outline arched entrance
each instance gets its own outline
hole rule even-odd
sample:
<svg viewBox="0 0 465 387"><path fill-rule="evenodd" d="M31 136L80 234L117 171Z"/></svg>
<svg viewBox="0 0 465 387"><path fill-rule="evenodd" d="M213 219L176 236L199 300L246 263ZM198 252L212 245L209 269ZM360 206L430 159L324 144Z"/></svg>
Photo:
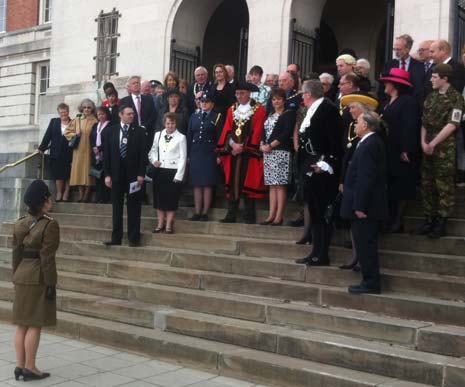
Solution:
<svg viewBox="0 0 465 387"><path fill-rule="evenodd" d="M169 69L178 73L180 77L192 81L195 67L201 65L206 66L210 73L213 65L218 62L234 64L236 68L236 73L241 74L246 66L247 56L247 39L249 20L249 15L246 0L205 0L193 1L183 0L176 10L172 26Z"/></svg>
<svg viewBox="0 0 465 387"><path fill-rule="evenodd" d="M360 0L355 9L352 2L341 2L337 0L328 0L324 7L321 18L319 40L317 44L321 51L320 61L314 65L317 71L322 70L335 69L334 60L338 54L342 49L349 48L353 49L359 58L364 58L368 59L372 66L372 76L377 75L381 70L380 66L385 62L386 41L386 24L389 0ZM333 53L331 60L329 52L325 51L325 47L332 47ZM334 47L334 38L337 43L337 47Z"/></svg>

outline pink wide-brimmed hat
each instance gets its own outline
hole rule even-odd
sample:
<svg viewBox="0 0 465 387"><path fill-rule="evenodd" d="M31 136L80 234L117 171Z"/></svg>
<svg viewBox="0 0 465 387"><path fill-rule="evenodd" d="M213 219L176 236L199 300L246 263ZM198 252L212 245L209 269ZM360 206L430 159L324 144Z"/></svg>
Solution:
<svg viewBox="0 0 465 387"><path fill-rule="evenodd" d="M410 76L408 71L398 68L391 68L388 75L380 77L378 81L385 82L392 82L401 84L406 85L410 87L414 87L413 86L410 82Z"/></svg>

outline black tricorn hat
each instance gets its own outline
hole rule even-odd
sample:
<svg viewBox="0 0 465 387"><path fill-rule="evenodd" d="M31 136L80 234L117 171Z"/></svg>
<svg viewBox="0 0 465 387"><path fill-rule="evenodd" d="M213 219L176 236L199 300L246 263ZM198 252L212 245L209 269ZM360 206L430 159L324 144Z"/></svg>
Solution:
<svg viewBox="0 0 465 387"><path fill-rule="evenodd" d="M24 197L24 203L29 207L35 207L40 205L44 203L46 199L50 196L50 192L48 187L43 180L34 180L29 186L26 191Z"/></svg>
<svg viewBox="0 0 465 387"><path fill-rule="evenodd" d="M259 92L259 88L255 85L251 83L247 82L241 82L237 84L236 89L237 90L244 90L252 92Z"/></svg>

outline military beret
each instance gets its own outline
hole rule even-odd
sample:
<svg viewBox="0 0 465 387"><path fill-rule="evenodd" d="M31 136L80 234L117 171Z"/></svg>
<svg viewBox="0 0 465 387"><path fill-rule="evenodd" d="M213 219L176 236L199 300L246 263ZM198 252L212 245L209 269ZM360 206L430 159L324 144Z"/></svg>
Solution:
<svg viewBox="0 0 465 387"><path fill-rule="evenodd" d="M44 203L47 198L50 197L50 192L48 187L43 180L34 180L29 186L26 191L24 197L24 203L29 207L35 207Z"/></svg>
<svg viewBox="0 0 465 387"><path fill-rule="evenodd" d="M443 76L451 77L453 74L453 67L448 64L446 64L442 63L444 64L439 64L434 67L432 71L433 73L437 73L440 77L445 77Z"/></svg>

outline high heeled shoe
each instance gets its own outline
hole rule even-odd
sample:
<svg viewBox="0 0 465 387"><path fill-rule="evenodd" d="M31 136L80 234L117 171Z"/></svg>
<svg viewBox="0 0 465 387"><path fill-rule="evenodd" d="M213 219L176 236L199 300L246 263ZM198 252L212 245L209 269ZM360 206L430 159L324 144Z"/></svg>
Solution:
<svg viewBox="0 0 465 387"><path fill-rule="evenodd" d="M25 368L23 370L23 380L26 381L35 380L39 380L44 379L50 376L50 373L42 372L41 374L37 374Z"/></svg>
<svg viewBox="0 0 465 387"><path fill-rule="evenodd" d="M300 245L311 244L312 242L312 240L311 235L305 235L299 240L295 242L296 244Z"/></svg>
<svg viewBox="0 0 465 387"><path fill-rule="evenodd" d="M17 380L17 382L22 375L23 377L23 369L19 367L16 367L14 370L15 380Z"/></svg>
<svg viewBox="0 0 465 387"><path fill-rule="evenodd" d="M259 223L261 225L269 225L273 223L274 221L274 219L270 219L272 220L266 220Z"/></svg>
<svg viewBox="0 0 465 387"><path fill-rule="evenodd" d="M283 220L282 218L280 222L275 222L274 220L271 224L271 226L281 226L283 224Z"/></svg>

